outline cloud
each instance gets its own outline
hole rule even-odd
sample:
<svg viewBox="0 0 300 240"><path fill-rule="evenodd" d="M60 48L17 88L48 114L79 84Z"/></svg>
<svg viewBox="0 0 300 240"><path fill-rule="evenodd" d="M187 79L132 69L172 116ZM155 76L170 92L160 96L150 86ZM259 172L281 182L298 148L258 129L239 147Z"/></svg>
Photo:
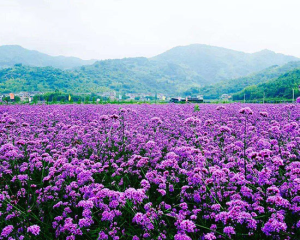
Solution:
<svg viewBox="0 0 300 240"><path fill-rule="evenodd" d="M86 59L93 58L100 59L142 56L153 56L177 45L186 45L194 43L201 43L229 48L247 52L252 52L267 48L279 52L300 57L300 48L299 44L300 34L298 30L300 2L296 0L278 1L266 0L262 1L214 0L210 1L196 0L79 0L0 0L0 44L17 44L27 48L41 51L53 55L77 56Z"/></svg>

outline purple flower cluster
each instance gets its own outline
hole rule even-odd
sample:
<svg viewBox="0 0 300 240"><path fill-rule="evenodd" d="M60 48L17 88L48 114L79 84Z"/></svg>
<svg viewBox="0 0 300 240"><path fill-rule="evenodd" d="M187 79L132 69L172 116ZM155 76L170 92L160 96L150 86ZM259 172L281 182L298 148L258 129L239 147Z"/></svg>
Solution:
<svg viewBox="0 0 300 240"><path fill-rule="evenodd" d="M159 105L78 105L0 106L0 239L114 239L160 239L192 240L235 239L300 239L300 104L266 105L252 104L202 105L200 111L194 111L193 104L177 105L173 104Z"/></svg>
<svg viewBox="0 0 300 240"><path fill-rule="evenodd" d="M37 225L33 225L27 228L27 232L28 232L36 236L39 235L40 231L40 227Z"/></svg>

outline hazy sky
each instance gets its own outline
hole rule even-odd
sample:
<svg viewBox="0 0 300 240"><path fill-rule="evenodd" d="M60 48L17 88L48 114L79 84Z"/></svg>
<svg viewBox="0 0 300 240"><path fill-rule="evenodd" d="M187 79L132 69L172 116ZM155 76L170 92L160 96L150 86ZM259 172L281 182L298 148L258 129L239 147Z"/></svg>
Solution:
<svg viewBox="0 0 300 240"><path fill-rule="evenodd" d="M178 45L186 45L197 43L213 45L248 52L259 51L266 48L274 51L300 57L300 0L295 0L0 0L0 45L17 44L29 49L37 50L52 55L74 56L86 59L94 58L99 59L145 56L151 57Z"/></svg>

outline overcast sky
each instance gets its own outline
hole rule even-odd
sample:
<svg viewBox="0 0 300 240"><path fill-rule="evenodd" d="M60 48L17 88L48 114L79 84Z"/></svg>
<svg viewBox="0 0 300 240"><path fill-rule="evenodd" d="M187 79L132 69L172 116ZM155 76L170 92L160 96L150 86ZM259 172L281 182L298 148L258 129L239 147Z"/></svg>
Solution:
<svg viewBox="0 0 300 240"><path fill-rule="evenodd" d="M179 45L187 45L197 43L223 47L246 52L255 52L264 49L269 49L277 52L300 57L300 0L295 0L0 0L0 45L6 45L17 44L29 49L36 50L52 55L76 56L85 59L101 59L146 56L151 57Z"/></svg>

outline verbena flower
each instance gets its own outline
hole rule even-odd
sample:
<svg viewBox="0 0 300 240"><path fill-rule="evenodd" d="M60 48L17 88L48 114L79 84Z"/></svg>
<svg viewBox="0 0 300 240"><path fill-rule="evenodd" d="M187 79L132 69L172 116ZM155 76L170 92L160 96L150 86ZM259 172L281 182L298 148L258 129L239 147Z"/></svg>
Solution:
<svg viewBox="0 0 300 240"><path fill-rule="evenodd" d="M3 228L1 233L1 237L8 237L13 230L14 229L13 225L9 225Z"/></svg>
<svg viewBox="0 0 300 240"><path fill-rule="evenodd" d="M39 235L40 231L40 227L37 225L33 225L27 228L27 232L32 234L36 236Z"/></svg>
<svg viewBox="0 0 300 240"><path fill-rule="evenodd" d="M195 238L208 239L236 238L242 236L283 239L287 236L297 236L299 230L300 152L299 104L262 105L249 103L241 109L242 104L213 105L203 105L200 112L194 111L193 105L147 105L81 105L0 106L0 219L0 239L21 239L41 237L55 239L97 238L102 239L191 239ZM201 223L206 222L204 229Z"/></svg>
<svg viewBox="0 0 300 240"><path fill-rule="evenodd" d="M251 108L247 107L243 108L242 107L239 111L239 113L248 115L252 115L253 114L253 110L252 112Z"/></svg>

